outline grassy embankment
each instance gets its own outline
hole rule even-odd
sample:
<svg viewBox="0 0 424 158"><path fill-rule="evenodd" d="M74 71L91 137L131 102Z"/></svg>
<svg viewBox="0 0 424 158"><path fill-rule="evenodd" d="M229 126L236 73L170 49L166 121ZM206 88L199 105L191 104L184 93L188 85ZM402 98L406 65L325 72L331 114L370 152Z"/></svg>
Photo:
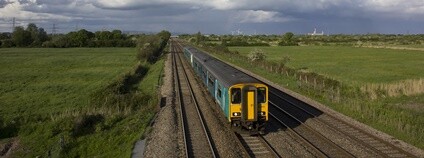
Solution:
<svg viewBox="0 0 424 158"><path fill-rule="evenodd" d="M240 55L228 53L213 53L218 57L247 69L276 83L328 105L334 109L362 122L412 144L422 149L424 148L424 103L423 84L424 72L423 68L424 54L420 51L363 48L343 47L332 47L307 46L303 47L258 47L266 51L267 64L248 62L246 56L254 47L234 47L229 49L239 51ZM389 97L391 93L389 87L399 85L404 89L395 91L393 97ZM287 56L290 60L285 66L292 69L281 67L281 60ZM409 89L415 90L418 86L418 92L407 93ZM366 89L371 86L376 84L378 88ZM411 82L411 84L404 84L403 82Z"/></svg>
<svg viewBox="0 0 424 158"><path fill-rule="evenodd" d="M140 138L151 118L154 114L157 103L156 91L149 91L156 88L163 64L162 59L153 64L144 62L140 63L136 59L136 50L132 48L82 48L60 49L0 49L0 56L0 114L0 143L7 143L11 142L17 147L13 151L12 156L19 157L46 157L50 155L54 157L130 157L133 143Z"/></svg>

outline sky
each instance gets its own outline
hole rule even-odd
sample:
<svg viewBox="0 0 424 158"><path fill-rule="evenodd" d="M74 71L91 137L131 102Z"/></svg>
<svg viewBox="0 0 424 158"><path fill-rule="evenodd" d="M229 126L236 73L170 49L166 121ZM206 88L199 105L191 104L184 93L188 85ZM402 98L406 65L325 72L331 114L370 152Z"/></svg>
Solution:
<svg viewBox="0 0 424 158"><path fill-rule="evenodd" d="M0 32L12 32L14 17L16 26L25 26L29 23L34 23L38 26L43 28L49 33L54 31L64 33L85 28L90 31L113 30L155 32L166 30L176 33L195 33L200 32L204 34L231 34L239 31L244 34L283 34L287 32L292 32L296 34L307 34L316 28L318 32L324 31L325 34L364 34L371 33L394 34L424 34L424 0L0 0Z"/></svg>

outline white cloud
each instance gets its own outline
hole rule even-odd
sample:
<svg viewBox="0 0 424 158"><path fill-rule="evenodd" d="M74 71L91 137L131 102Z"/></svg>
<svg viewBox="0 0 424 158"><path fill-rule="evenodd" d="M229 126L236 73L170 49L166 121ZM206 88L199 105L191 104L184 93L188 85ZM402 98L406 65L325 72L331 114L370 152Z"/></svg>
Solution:
<svg viewBox="0 0 424 158"><path fill-rule="evenodd" d="M309 10L324 9L334 5L337 5L343 2L342 0L300 0L296 1L288 0L267 0L263 1L251 0L210 0L206 1L192 0L145 0L141 1L137 0L88 0L86 1L92 3L98 6L103 8L118 9L136 9L139 7L143 8L143 7L155 5L171 5L176 4L185 5L189 8L205 8L221 10L260 10L258 9L267 10L278 10L282 8L288 9L289 8L293 8L304 10Z"/></svg>
<svg viewBox="0 0 424 158"><path fill-rule="evenodd" d="M0 9L0 14L2 15L2 19L15 18L22 20L47 20L54 19L59 20L63 20L67 21L73 18L66 16L58 14L40 13L28 11L24 9L30 5L26 3L21 3L17 0L12 0L10 1L14 3L9 4L4 7ZM41 6L36 6L39 7L43 7Z"/></svg>

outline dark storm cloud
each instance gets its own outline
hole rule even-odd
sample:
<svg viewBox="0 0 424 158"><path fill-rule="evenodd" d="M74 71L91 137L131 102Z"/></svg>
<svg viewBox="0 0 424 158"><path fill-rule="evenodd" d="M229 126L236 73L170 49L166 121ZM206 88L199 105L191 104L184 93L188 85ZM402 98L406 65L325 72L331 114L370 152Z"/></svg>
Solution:
<svg viewBox="0 0 424 158"><path fill-rule="evenodd" d="M206 1L190 0L70 0L0 0L0 21L6 21L14 17L23 22L31 22L44 19L38 23L58 22L64 25L87 27L92 29L115 28L126 30L147 30L158 31L165 28L178 32L193 32L228 33L233 30L240 29L246 33L255 31L267 33L278 33L290 31L298 33L310 32L315 26L319 30L332 33L356 33L379 32L383 33L392 32L403 32L405 26L412 32L423 32L418 25L423 25L424 19L419 17L424 16L424 0L411 0L407 1L395 0L314 0L267 0L263 1L251 0L210 0Z"/></svg>

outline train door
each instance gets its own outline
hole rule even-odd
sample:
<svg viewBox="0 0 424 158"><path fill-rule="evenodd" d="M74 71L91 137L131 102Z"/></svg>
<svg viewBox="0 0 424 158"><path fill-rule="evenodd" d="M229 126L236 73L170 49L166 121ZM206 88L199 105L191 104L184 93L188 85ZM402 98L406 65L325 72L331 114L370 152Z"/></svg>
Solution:
<svg viewBox="0 0 424 158"><path fill-rule="evenodd" d="M243 100L242 105L242 120L247 121L257 121L257 100L257 91L256 87L252 86L244 86L242 90L242 96Z"/></svg>
<svg viewBox="0 0 424 158"><path fill-rule="evenodd" d="M193 65L193 54L190 54L190 61L192 67Z"/></svg>

